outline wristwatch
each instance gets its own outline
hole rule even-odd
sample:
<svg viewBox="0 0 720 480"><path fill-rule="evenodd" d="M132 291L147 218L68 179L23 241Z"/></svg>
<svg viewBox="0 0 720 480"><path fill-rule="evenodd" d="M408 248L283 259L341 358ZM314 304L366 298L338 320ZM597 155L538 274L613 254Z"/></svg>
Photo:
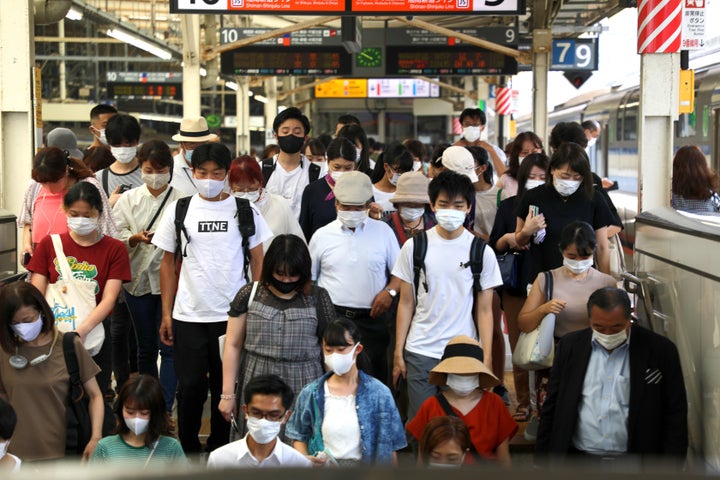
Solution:
<svg viewBox="0 0 720 480"><path fill-rule="evenodd" d="M389 288L385 288L384 290L388 292L391 296L393 298L395 298L397 295L397 291L393 289Z"/></svg>

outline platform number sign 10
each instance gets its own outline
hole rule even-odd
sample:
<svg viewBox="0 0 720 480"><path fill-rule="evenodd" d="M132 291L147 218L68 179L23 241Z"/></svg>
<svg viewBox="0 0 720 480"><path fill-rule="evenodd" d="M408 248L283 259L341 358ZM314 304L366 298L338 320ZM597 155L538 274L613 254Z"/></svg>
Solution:
<svg viewBox="0 0 720 480"><path fill-rule="evenodd" d="M551 70L582 70L593 71L598 69L598 48L596 39L555 39L553 42Z"/></svg>

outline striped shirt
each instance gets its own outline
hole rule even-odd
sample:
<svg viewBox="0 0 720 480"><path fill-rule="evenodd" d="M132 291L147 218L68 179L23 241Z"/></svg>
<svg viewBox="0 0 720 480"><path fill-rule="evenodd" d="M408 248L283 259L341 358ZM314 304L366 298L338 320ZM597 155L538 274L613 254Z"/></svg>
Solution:
<svg viewBox="0 0 720 480"><path fill-rule="evenodd" d="M152 451L153 444L149 447L145 446L137 447L127 444L121 435L113 435L100 440L95 450L91 459L91 463L124 463L145 464ZM155 466L166 464L185 465L188 463L187 459L179 442L174 438L162 435L149 463Z"/></svg>

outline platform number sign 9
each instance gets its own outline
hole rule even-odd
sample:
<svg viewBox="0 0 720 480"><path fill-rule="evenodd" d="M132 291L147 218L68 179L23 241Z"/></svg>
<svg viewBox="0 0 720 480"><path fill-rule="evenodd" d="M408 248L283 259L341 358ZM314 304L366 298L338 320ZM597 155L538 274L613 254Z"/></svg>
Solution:
<svg viewBox="0 0 720 480"><path fill-rule="evenodd" d="M551 70L580 70L593 71L598 69L598 48L597 39L555 39L553 42Z"/></svg>

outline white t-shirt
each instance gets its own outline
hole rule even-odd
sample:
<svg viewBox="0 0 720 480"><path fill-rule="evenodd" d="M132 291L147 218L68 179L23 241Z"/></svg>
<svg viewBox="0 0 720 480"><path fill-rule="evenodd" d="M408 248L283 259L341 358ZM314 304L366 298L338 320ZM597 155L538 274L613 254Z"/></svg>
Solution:
<svg viewBox="0 0 720 480"><path fill-rule="evenodd" d="M387 272L396 262L399 250L397 240L391 228L379 220L368 219L353 231L342 226L340 221L336 220L317 230L310 240L309 248L312 261L312 279L317 280L317 284L327 290L334 304L339 306L364 309L371 308L374 297L386 286L388 281Z"/></svg>
<svg viewBox="0 0 720 480"><path fill-rule="evenodd" d="M243 274L244 259L242 248L242 240L236 216L236 199L231 196L221 201L206 201L196 194L191 199L184 223L190 241L186 243L185 236L181 233L182 247L188 254L183 260L173 312L173 318L181 321L203 323L226 321L229 305L239 289L246 283ZM152 243L167 252L175 252L176 240L174 220L177 200L167 207L157 227ZM272 237L272 232L256 207L251 205L254 213L255 233L248 241L251 249Z"/></svg>
<svg viewBox="0 0 720 480"><path fill-rule="evenodd" d="M496 186L492 186L491 188L485 191L475 191L475 197L476 199L474 225L473 230L481 234L489 236L492 230L498 207L497 201L498 189Z"/></svg>
<svg viewBox="0 0 720 480"><path fill-rule="evenodd" d="M266 253L272 242L275 237L282 234L292 234L298 236L305 242L305 237L297 218L293 213L288 202L278 195L264 192L265 198L255 203L272 232L272 236L263 243L263 252Z"/></svg>
<svg viewBox="0 0 720 480"><path fill-rule="evenodd" d="M303 154L301 157L301 165L289 172L284 169L280 162L277 161L277 154L272 158L275 163L275 169L265 187L268 192L281 196L287 200L296 218L299 218L301 206L301 202L302 194L305 188L309 183L309 175L308 170L311 163Z"/></svg>
<svg viewBox="0 0 720 480"><path fill-rule="evenodd" d="M425 276L421 273L415 313L411 322L405 347L410 352L437 359L441 358L445 346L449 340L458 335L466 335L477 340L478 334L473 318L473 281L471 268L460 266L468 263L473 235L465 229L458 238L451 240L443 239L437 232L437 226L427 231L428 245L425 260ZM502 277L492 248L488 246L484 249L483 260L483 267L480 279L481 287L485 290L502 285ZM392 274L412 285L414 280L413 263L414 242L409 240L403 246ZM428 290L422 286L426 277Z"/></svg>
<svg viewBox="0 0 720 480"><path fill-rule="evenodd" d="M378 189L373 185L373 195L375 202L382 206L383 212L383 216L385 216L397 210L394 205L394 204L389 201L394 195L395 197L395 192L384 192Z"/></svg>

